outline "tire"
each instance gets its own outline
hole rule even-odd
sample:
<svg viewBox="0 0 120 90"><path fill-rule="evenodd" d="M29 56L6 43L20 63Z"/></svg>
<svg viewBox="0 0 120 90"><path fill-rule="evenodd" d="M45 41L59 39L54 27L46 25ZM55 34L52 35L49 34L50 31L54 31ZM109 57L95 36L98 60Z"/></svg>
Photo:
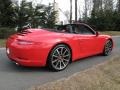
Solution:
<svg viewBox="0 0 120 90"><path fill-rule="evenodd" d="M113 48L113 42L111 40L107 40L105 46L104 45L103 55L106 56L110 55Z"/></svg>
<svg viewBox="0 0 120 90"><path fill-rule="evenodd" d="M62 44L55 46L50 53L48 59L48 66L51 70L56 71L60 71L65 69L68 65L71 59L71 51L69 47L63 44Z"/></svg>

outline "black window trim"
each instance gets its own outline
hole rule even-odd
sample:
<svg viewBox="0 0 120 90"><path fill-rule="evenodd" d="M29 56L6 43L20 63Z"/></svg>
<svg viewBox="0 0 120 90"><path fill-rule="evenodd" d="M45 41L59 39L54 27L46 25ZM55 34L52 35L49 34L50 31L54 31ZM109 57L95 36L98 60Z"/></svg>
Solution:
<svg viewBox="0 0 120 90"><path fill-rule="evenodd" d="M66 25L63 25L63 27L69 26L68 25L73 26L73 25L82 25L88 28L91 30L91 32L93 32L93 34L83 34L83 35L96 35L96 31L91 28L89 25L83 23L77 23L77 24L76 23L75 24L66 24ZM68 34L77 34L77 33L71 32L69 33L69 32L66 32L66 34L68 33ZM78 34L79 34L79 33Z"/></svg>

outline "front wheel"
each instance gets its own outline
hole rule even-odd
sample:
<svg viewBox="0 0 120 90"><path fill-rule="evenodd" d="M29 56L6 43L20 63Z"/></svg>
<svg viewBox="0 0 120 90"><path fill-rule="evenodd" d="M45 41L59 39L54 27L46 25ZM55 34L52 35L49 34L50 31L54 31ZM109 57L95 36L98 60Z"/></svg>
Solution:
<svg viewBox="0 0 120 90"><path fill-rule="evenodd" d="M111 40L107 40L107 41L104 47L103 54L103 55L108 56L111 52L113 48L113 42Z"/></svg>
<svg viewBox="0 0 120 90"><path fill-rule="evenodd" d="M65 69L68 65L71 59L71 52L68 46L62 44L60 45L55 46L51 52L50 53L48 60L48 67L51 69L55 71L60 71Z"/></svg>

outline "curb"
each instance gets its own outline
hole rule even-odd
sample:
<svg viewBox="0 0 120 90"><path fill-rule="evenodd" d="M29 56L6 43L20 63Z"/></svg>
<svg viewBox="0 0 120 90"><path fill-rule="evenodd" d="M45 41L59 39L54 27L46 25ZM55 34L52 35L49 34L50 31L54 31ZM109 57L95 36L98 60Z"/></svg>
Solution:
<svg viewBox="0 0 120 90"><path fill-rule="evenodd" d="M120 36L111 36L114 37L120 37Z"/></svg>
<svg viewBox="0 0 120 90"><path fill-rule="evenodd" d="M1 49L0 47L0 50L6 49L2 47Z"/></svg>

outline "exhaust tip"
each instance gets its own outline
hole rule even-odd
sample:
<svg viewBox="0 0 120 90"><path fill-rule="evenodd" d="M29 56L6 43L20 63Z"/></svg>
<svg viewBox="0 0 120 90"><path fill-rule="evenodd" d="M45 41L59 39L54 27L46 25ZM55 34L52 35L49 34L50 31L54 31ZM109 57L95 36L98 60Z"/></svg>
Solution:
<svg viewBox="0 0 120 90"><path fill-rule="evenodd" d="M18 62L17 64L16 62L15 64L19 66Z"/></svg>

